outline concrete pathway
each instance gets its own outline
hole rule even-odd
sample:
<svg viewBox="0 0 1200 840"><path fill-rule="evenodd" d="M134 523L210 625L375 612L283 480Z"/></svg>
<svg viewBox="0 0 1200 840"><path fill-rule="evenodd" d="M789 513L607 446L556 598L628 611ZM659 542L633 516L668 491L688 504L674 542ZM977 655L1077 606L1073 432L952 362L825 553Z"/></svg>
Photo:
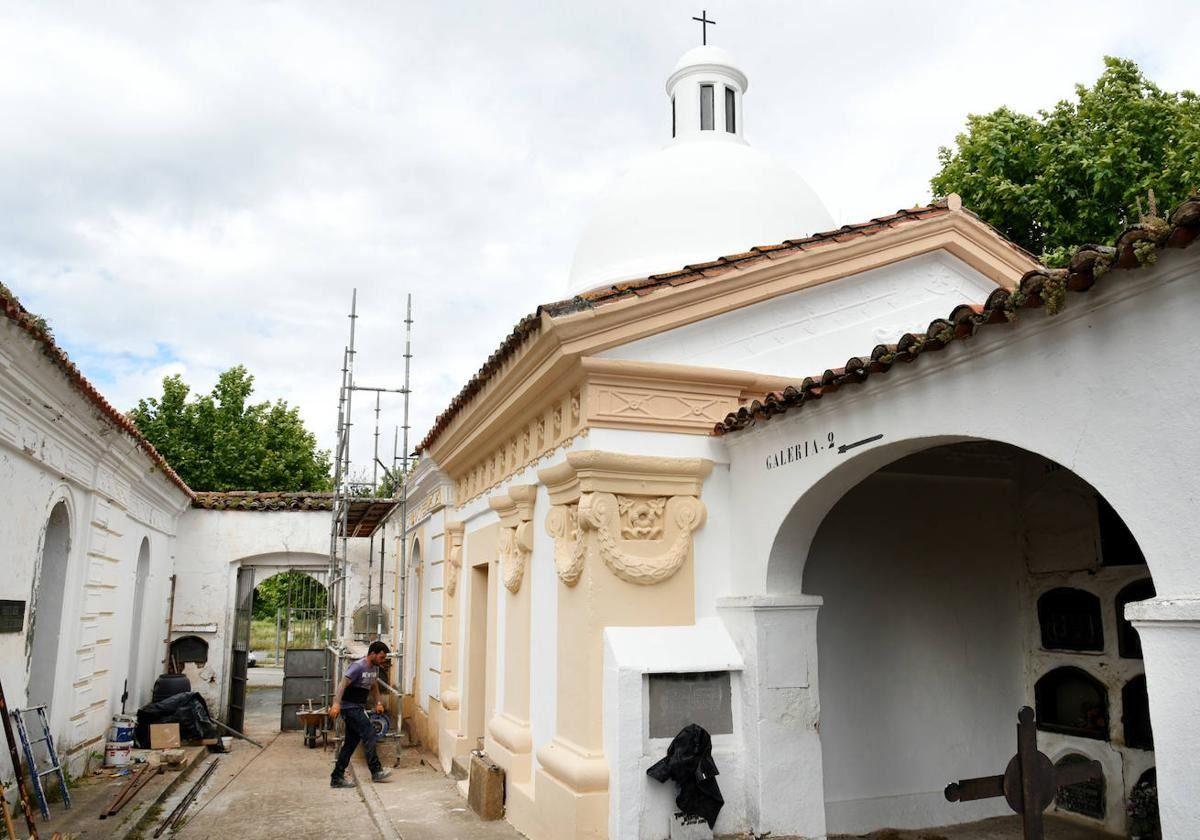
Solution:
<svg viewBox="0 0 1200 840"><path fill-rule="evenodd" d="M987 819L967 824L929 829L900 831L887 829L865 835L841 835L831 836L830 840L848 840L852 837L874 840L1021 840L1023 833L1020 818L1014 815ZM1045 840L1114 840L1116 836L1048 814L1045 821Z"/></svg>
<svg viewBox="0 0 1200 840"><path fill-rule="evenodd" d="M262 752L246 742L235 740L232 753L218 756L221 763L188 811L184 826L173 836L185 840L229 840L242 837L270 840L301 838L354 838L360 840L473 840L518 838L522 837L505 822L482 823L458 796L453 780L424 763L415 750L403 750L400 765L386 783L374 785L359 752L350 768L359 788L335 790L328 787L335 751L304 748L301 732L278 733L280 689L253 681L254 670L247 700L246 733L267 746ZM197 767L179 791L161 805L165 816L205 767ZM391 750L380 751L386 767L392 766Z"/></svg>

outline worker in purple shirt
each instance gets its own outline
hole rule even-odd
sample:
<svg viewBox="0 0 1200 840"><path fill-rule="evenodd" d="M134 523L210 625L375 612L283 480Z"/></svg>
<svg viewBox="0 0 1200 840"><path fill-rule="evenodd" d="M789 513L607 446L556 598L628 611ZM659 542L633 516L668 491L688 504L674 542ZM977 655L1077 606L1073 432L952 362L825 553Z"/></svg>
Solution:
<svg viewBox="0 0 1200 840"><path fill-rule="evenodd" d="M330 718L335 719L341 714L344 721L344 738L331 777L331 788L352 788L356 786L343 777L356 746L361 742L373 782L383 782L391 773L383 768L376 752L376 733L364 707L370 705L378 714L384 711L380 701L378 683L378 668L387 658L390 648L381 641L371 642L365 657L352 663L347 669L339 685L329 712Z"/></svg>

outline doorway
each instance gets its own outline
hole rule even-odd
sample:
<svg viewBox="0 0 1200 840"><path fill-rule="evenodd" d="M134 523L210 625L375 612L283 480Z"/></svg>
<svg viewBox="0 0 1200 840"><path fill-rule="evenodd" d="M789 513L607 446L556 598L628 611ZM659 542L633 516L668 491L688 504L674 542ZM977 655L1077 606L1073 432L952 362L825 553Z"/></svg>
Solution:
<svg viewBox="0 0 1200 840"><path fill-rule="evenodd" d="M466 681L464 698L467 709L464 735L471 740L482 738L487 717L487 703L490 695L488 658L489 597L489 565L485 563L471 567L470 576Z"/></svg>

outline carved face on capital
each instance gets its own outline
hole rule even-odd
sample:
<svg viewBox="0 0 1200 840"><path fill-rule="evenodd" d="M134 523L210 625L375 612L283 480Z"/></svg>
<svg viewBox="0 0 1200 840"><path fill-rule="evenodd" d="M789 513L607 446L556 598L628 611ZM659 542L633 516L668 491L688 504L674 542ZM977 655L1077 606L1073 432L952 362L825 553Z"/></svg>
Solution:
<svg viewBox="0 0 1200 840"><path fill-rule="evenodd" d="M663 511L666 499L658 498L632 498L622 497L617 500L623 521L622 536L628 539L655 539L661 536Z"/></svg>

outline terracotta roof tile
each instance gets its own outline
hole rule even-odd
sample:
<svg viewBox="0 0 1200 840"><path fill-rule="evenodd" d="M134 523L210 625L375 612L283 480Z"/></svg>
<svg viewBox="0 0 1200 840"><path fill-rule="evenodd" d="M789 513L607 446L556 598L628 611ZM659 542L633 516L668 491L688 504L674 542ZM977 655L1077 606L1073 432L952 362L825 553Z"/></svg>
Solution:
<svg viewBox="0 0 1200 840"><path fill-rule="evenodd" d="M253 511L257 512L292 511L332 511L334 497L333 493L311 492L280 492L231 491L227 492L198 492L193 495L192 507L202 509L224 511Z"/></svg>
<svg viewBox="0 0 1200 840"><path fill-rule="evenodd" d="M194 498L195 494L177 474L149 441L141 433L129 418L110 404L107 400L89 381L56 343L49 329L43 320L29 312L9 291L0 285L0 308L5 316L36 341L50 361L62 371L72 386L99 410L100 414L114 426L133 440L170 481L190 497Z"/></svg>
<svg viewBox="0 0 1200 840"><path fill-rule="evenodd" d="M922 333L907 333L894 345L878 345L869 353L870 364L860 357L851 358L843 368L825 371L819 378L807 377L796 387L790 386L731 413L714 427L714 434L721 435L747 428L832 393L843 385L861 383L871 374L887 372L895 362L912 362L922 353L940 350L953 341L972 336L982 326L1014 321L1022 309L1046 308L1052 315L1064 306L1067 293L1084 293L1111 270L1133 268L1156 262L1159 249L1188 247L1200 237L1200 193L1193 194L1174 210L1167 220L1152 218L1126 229L1118 238L1116 246L1083 245L1076 250L1065 269L1040 268L1025 273L1016 290L995 289L983 306L960 304L944 319L934 319Z"/></svg>

